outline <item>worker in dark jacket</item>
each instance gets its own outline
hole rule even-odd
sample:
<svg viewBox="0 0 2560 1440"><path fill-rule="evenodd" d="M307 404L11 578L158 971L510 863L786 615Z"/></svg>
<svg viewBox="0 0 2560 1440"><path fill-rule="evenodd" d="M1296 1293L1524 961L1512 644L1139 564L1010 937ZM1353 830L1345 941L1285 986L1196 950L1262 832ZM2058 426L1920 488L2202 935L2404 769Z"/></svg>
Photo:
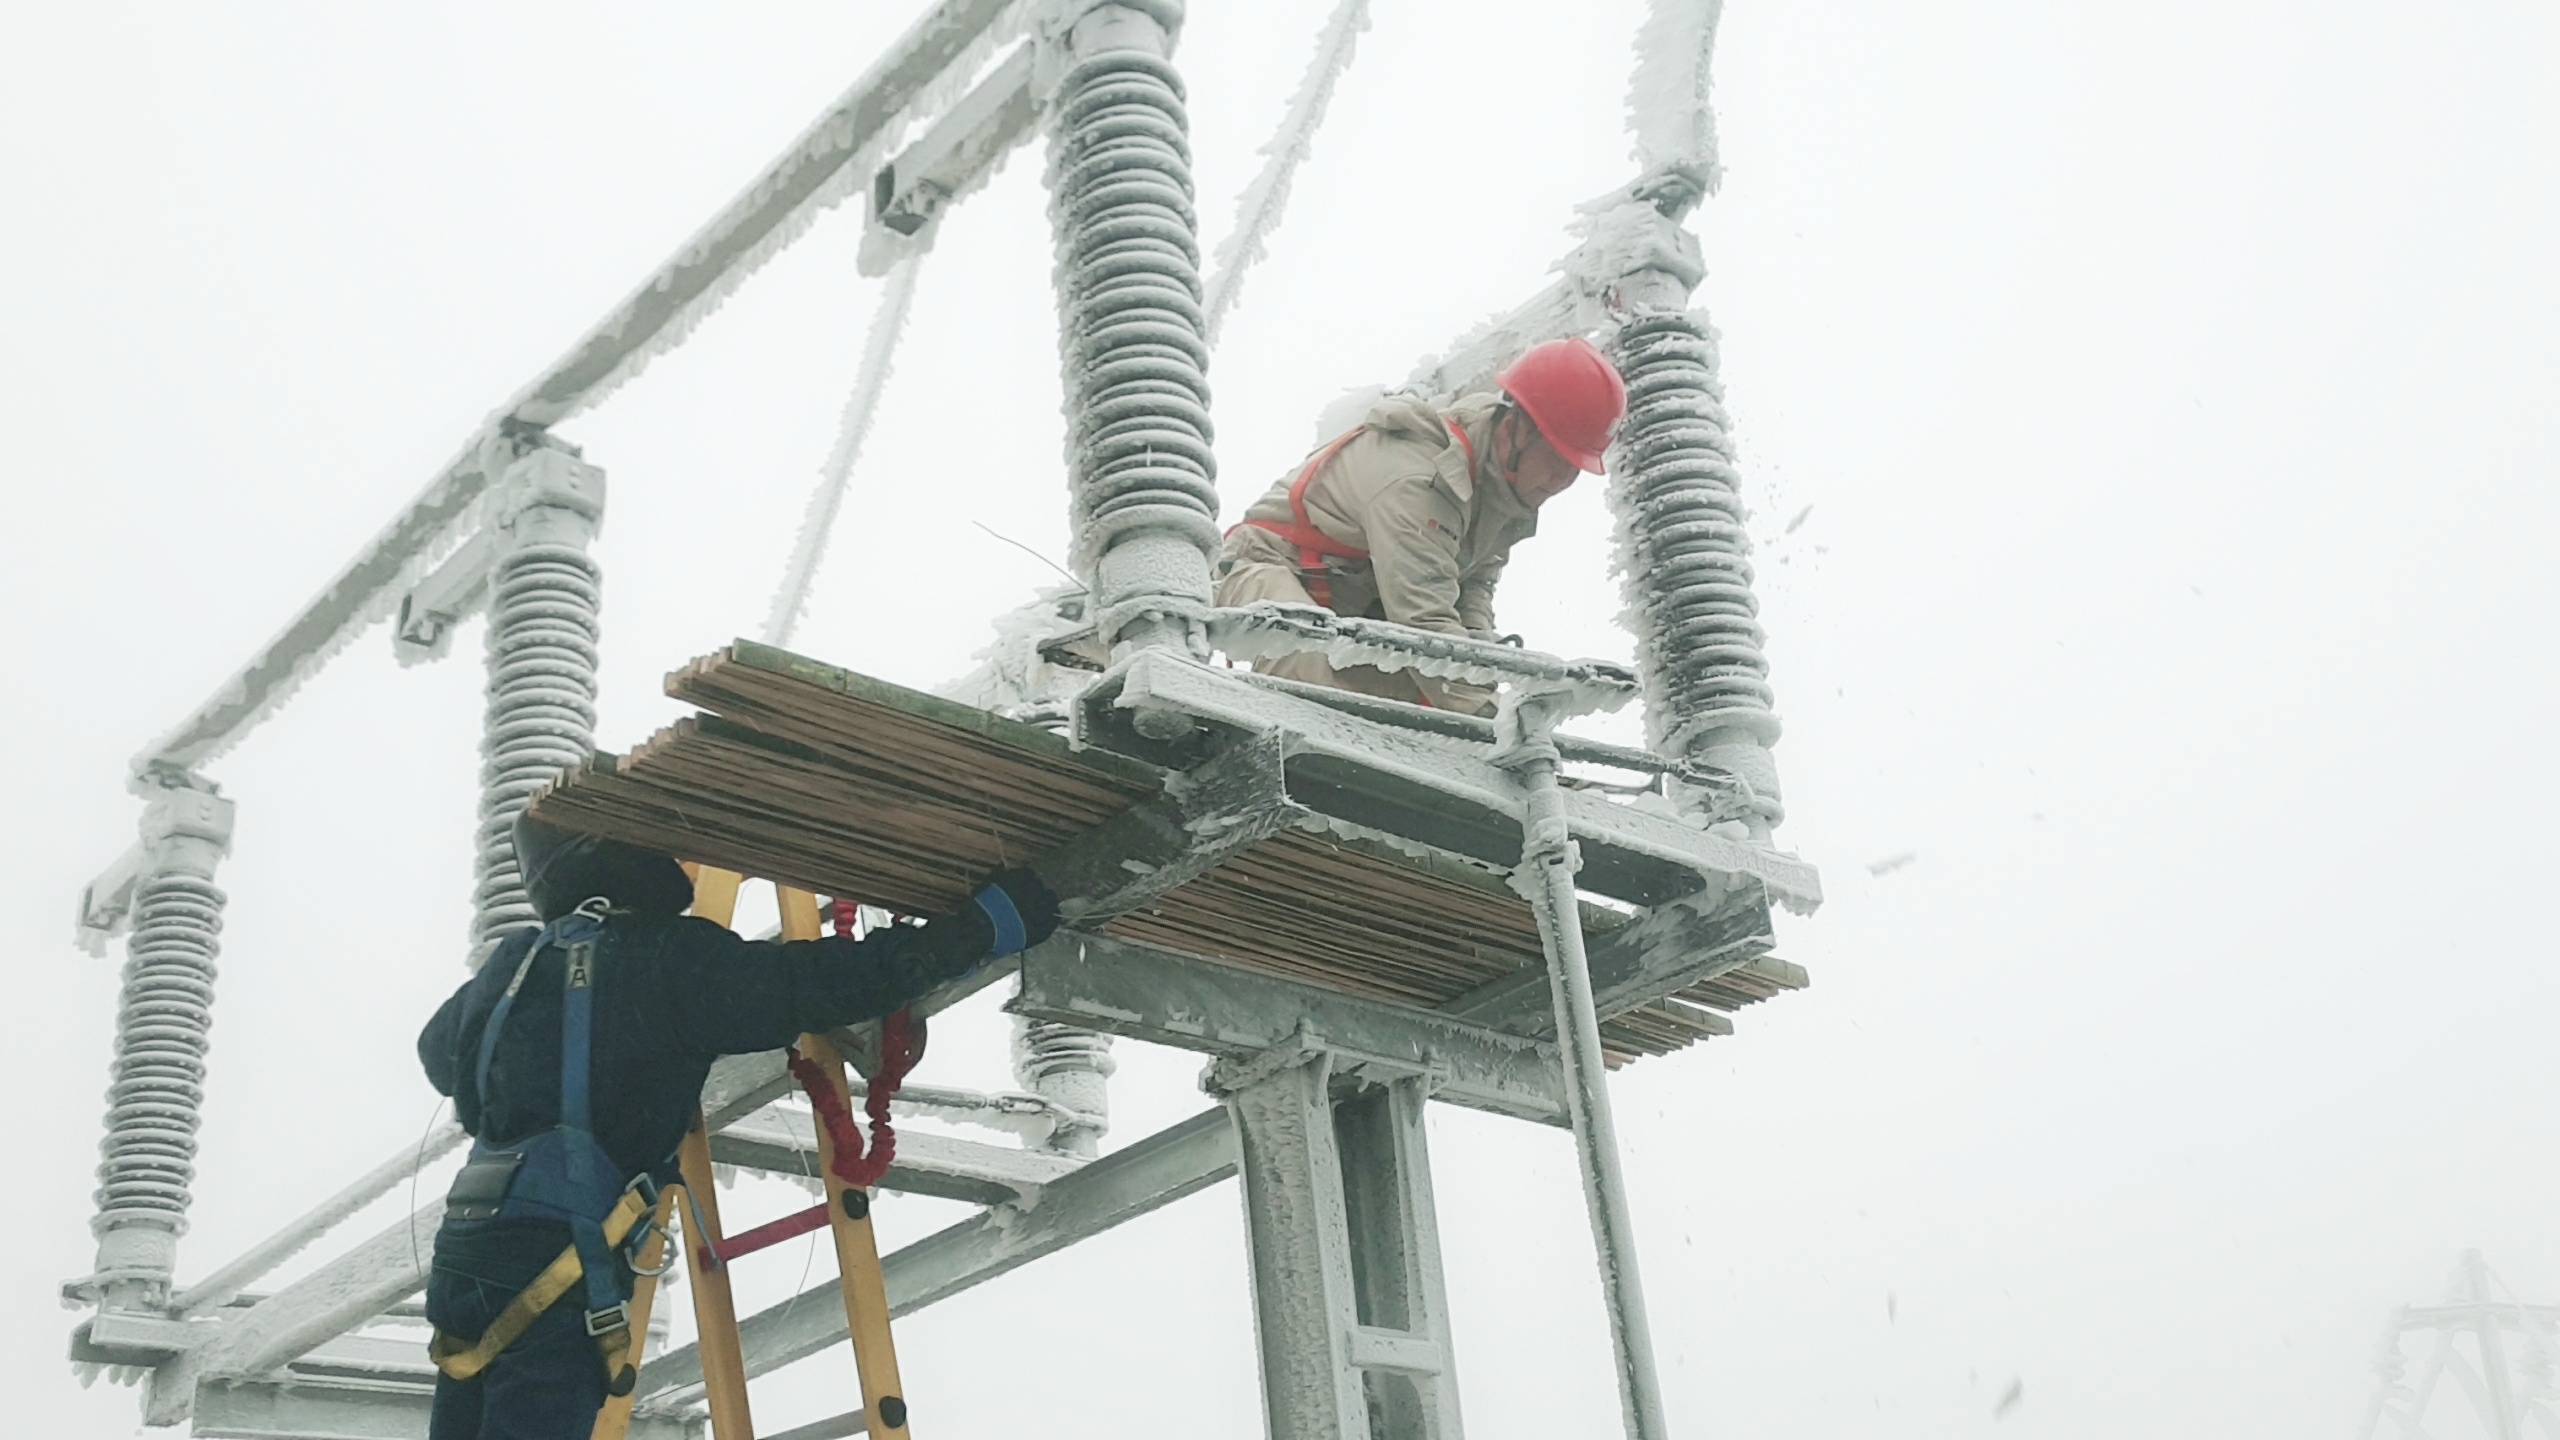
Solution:
<svg viewBox="0 0 2560 1440"><path fill-rule="evenodd" d="M626 1302L650 1181L667 1178L716 1058L781 1048L800 1035L880 1018L993 958L1040 942L1056 927L1057 900L1029 870L1000 870L966 907L918 926L892 925L862 938L751 942L708 920L685 917L692 886L675 861L621 843L580 835L524 818L514 837L527 892L546 926L505 937L424 1028L418 1050L429 1079L478 1142L448 1201L427 1290L427 1314L440 1333L431 1440L573 1440L586 1436L607 1394L630 1383ZM493 1355L484 1352L543 1294L537 1279L574 1250L581 1275ZM583 1075L563 1055L588 1051Z"/></svg>

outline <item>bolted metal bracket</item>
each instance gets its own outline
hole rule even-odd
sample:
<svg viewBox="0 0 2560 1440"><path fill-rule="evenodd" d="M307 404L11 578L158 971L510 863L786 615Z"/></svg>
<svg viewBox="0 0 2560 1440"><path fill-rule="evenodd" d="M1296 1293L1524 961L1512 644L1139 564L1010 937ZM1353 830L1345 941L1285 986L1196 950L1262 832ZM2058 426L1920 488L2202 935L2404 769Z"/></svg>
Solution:
<svg viewBox="0 0 2560 1440"><path fill-rule="evenodd" d="M142 789L147 803L139 822L140 838L82 890L75 921L75 942L91 957L104 958L108 942L129 928L135 890L145 875L174 869L210 877L215 864L228 853L237 808L212 783L182 772L156 772Z"/></svg>
<svg viewBox="0 0 2560 1440"><path fill-rule="evenodd" d="M538 430L520 428L492 441L492 465L503 465L501 476L481 504L486 518L483 528L401 597L392 633L393 652L403 666L430 663L449 655L452 636L463 622L486 607L493 570L508 551L525 544L563 538L582 545L601 529L607 492L604 471L580 460L578 451Z"/></svg>
<svg viewBox="0 0 2560 1440"><path fill-rule="evenodd" d="M955 197L975 188L1018 146L1034 134L1041 112L1032 90L1037 45L1022 44L920 136L875 173L871 187L869 223L856 262L864 276L884 275L897 261L931 239L917 239Z"/></svg>

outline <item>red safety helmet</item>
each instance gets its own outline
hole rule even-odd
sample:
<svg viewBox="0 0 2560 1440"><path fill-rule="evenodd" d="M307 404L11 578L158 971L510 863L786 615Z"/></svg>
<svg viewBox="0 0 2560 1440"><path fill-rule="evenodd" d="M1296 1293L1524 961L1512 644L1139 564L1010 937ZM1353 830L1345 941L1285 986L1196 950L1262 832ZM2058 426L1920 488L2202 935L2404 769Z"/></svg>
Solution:
<svg viewBox="0 0 2560 1440"><path fill-rule="evenodd" d="M1595 346L1580 337L1548 341L1531 348L1495 377L1499 388L1526 411L1547 443L1585 472L1600 473L1604 467L1603 455L1627 409L1625 385L1612 364Z"/></svg>

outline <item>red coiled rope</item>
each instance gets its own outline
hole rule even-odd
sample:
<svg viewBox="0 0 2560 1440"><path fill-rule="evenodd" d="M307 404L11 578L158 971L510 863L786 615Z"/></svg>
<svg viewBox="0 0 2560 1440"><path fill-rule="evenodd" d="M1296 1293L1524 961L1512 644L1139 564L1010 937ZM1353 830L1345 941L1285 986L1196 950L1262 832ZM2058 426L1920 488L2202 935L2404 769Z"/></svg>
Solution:
<svg viewBox="0 0 2560 1440"><path fill-rule="evenodd" d="M883 1176L894 1161L896 1139L890 1112L894 1095L921 1055L907 1011L901 1010L881 1021L881 1068L867 1083L865 1105L871 1132L868 1146L848 1104L822 1066L792 1049L787 1052L790 1072L799 1082L827 1136L831 1152L829 1173L853 1190L867 1190ZM827 1225L830 1205L823 1202L704 1247L703 1264L708 1269ZM858 908L854 902L839 898L830 907L835 934L848 937L854 930Z"/></svg>

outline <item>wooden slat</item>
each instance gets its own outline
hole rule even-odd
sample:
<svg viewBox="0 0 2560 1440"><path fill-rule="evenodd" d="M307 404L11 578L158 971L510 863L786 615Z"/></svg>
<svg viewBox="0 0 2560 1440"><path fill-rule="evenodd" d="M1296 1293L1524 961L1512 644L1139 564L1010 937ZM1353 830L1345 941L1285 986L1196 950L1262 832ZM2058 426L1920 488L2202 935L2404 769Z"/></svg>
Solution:
<svg viewBox="0 0 2560 1440"><path fill-rule="evenodd" d="M1128 758L1074 749L1058 735L743 641L669 676L669 693L714 713L680 721L626 756L599 759L535 801L540 817L697 861L907 913L936 914L958 905L989 868L1032 860L1162 791L1162 773ZM1396 1003L1433 1006L1544 959L1533 914L1499 877L1460 863L1425 864L1366 843L1285 830L1145 908L1109 922L1107 932L1206 959ZM1766 958L1603 1022L1603 1041L1613 1063L1678 1049L1731 1027L1719 1014L1804 984L1800 969Z"/></svg>

